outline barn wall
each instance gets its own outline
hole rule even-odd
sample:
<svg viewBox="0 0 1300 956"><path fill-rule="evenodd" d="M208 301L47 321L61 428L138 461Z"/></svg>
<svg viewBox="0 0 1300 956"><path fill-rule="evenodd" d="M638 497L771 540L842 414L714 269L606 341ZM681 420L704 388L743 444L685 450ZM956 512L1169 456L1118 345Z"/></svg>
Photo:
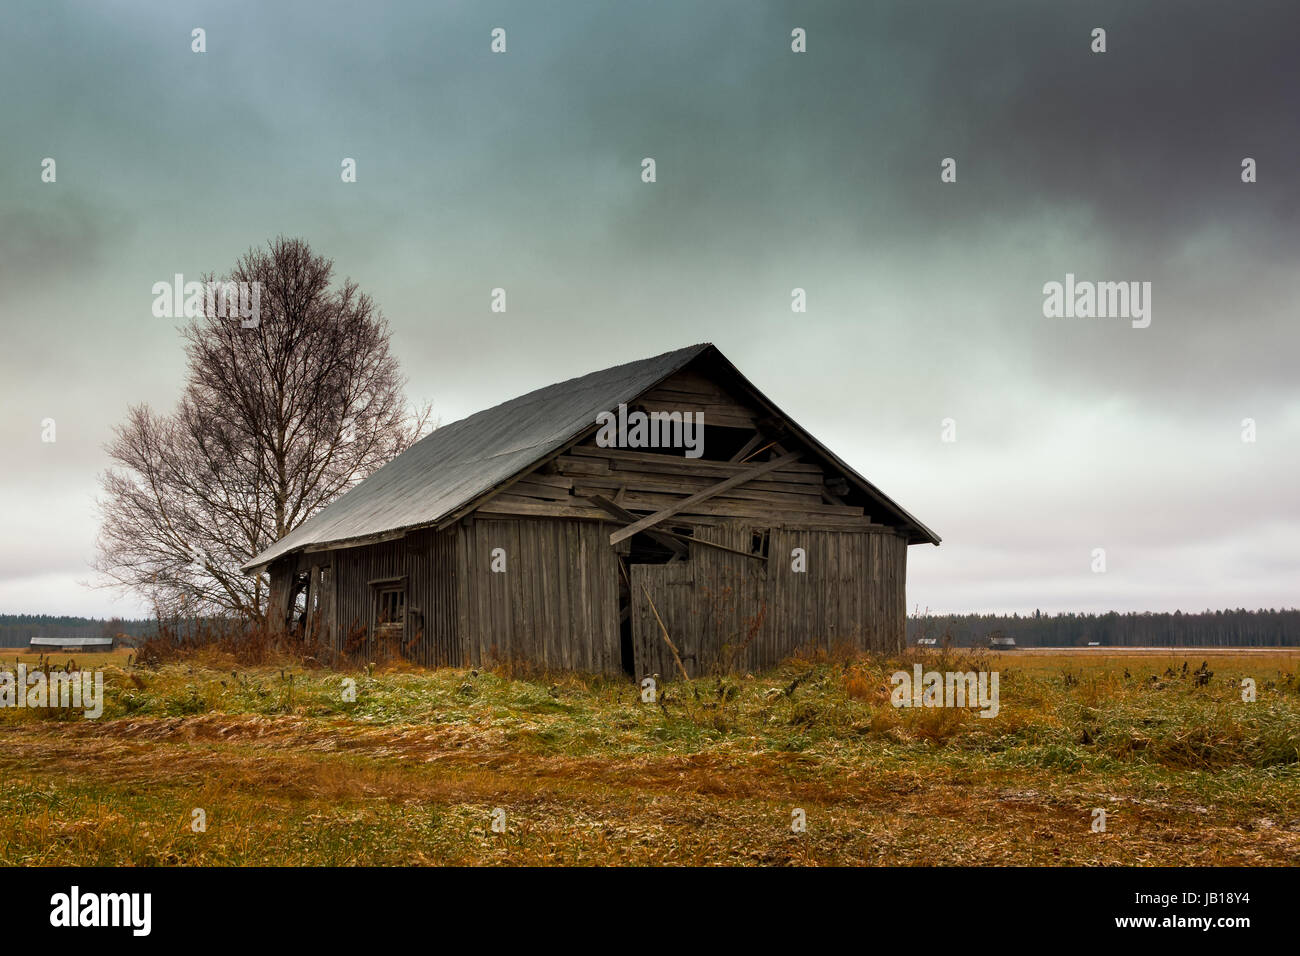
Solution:
<svg viewBox="0 0 1300 956"><path fill-rule="evenodd" d="M529 517L505 518L477 517L460 527L459 579L460 624L470 665L478 666L509 660L550 668L610 673L621 673L618 620L617 561L608 537L615 525L603 522ZM505 551L505 573L491 571L492 552L499 547Z"/></svg>
<svg viewBox="0 0 1300 956"><path fill-rule="evenodd" d="M370 546L296 556L273 567L273 594L286 593L294 571L329 569L320 602L324 635L333 648L344 650L349 634L373 628L373 581L406 576L408 657L427 666L480 666L498 661L517 661L548 668L620 674L618 556L607 540L616 523L537 517L480 517L445 532L424 531ZM892 532L808 530L747 519L695 524L696 537L748 552L754 530L770 532L767 562L693 543L689 561L630 565L633 639L637 676L656 673L669 680L679 673L654 614L658 612L692 677L717 670L745 672L768 668L795 653L843 648L880 653L901 650L905 633L906 539ZM795 572L791 565L793 548L806 550L807 572ZM505 549L506 572L491 571L492 550Z"/></svg>
<svg viewBox="0 0 1300 956"><path fill-rule="evenodd" d="M319 561L328 556L334 583L332 642L336 649L346 649L350 636L354 645L362 628L369 636L374 630L375 581L405 577L407 614L405 626L406 644L403 655L425 666L461 665L462 655L456 628L456 531L420 530L397 540L307 556Z"/></svg>
<svg viewBox="0 0 1300 956"><path fill-rule="evenodd" d="M349 637L373 631L374 580L407 577L406 657L427 666L461 665L463 657L456 629L456 530L440 533L431 530L412 533L399 540L346 549L295 554L274 563L270 568L271 581L269 619L276 626L285 619L294 575L303 570L311 573L311 589L306 600L313 611L313 626L321 641L338 651L348 650Z"/></svg>
<svg viewBox="0 0 1300 956"><path fill-rule="evenodd" d="M770 528L769 560L765 562L701 545L692 545L690 562L632 566L633 637L637 676L657 673L667 680L680 673L654 614L656 610L692 677L716 670L751 671L769 667L796 652L845 648L866 652L901 651L905 637L906 539L892 533ZM748 551L754 530L766 527L760 522L728 522L696 528L696 537ZM790 556L794 547L806 550L807 571L794 572Z"/></svg>

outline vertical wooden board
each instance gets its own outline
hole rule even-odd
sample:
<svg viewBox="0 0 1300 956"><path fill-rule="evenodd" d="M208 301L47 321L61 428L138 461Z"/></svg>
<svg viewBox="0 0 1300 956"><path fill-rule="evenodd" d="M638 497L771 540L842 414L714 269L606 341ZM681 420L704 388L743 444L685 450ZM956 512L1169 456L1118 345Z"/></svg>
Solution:
<svg viewBox="0 0 1300 956"><path fill-rule="evenodd" d="M572 523L554 524L539 524L530 530L539 550L538 574L535 578L535 603L543 609L542 626L538 638L548 668L563 668L569 666L566 659L562 632L567 624L572 624L576 609L573 604L571 587L576 569L572 553Z"/></svg>
<svg viewBox="0 0 1300 956"><path fill-rule="evenodd" d="M603 544L597 536L607 527L604 523L582 526L583 537L582 548L584 566L590 570L584 583L587 599L587 646L589 650L589 669L601 673L615 673L615 663L610 656L605 611L608 599L608 583L612 569L606 557L613 554L613 548L607 544L607 535Z"/></svg>
<svg viewBox="0 0 1300 956"><path fill-rule="evenodd" d="M506 575L495 575L503 579L502 612L512 637L512 659L547 666L544 646L540 643L540 629L532 625L536 615L529 599L537 575L540 550L535 540L535 528L521 519L492 523L505 526L509 531L507 548L513 564L508 562Z"/></svg>
<svg viewBox="0 0 1300 956"><path fill-rule="evenodd" d="M608 526L544 517L521 518L479 518L475 525L480 529L480 561L486 561L492 547L504 546L497 539L508 539L506 602L497 604L498 592L484 609L491 617L489 647L495 639L500 653L504 650L502 613L508 618L509 653L519 660L551 668L621 672L618 636L618 572L612 549L607 544ZM497 589L500 582L490 579L485 586Z"/></svg>
<svg viewBox="0 0 1300 956"><path fill-rule="evenodd" d="M622 656L621 633L619 610L619 573L617 556L613 549L608 546L608 536L611 525L602 523L598 527L595 545L601 553L604 569L601 574L605 595L602 628L605 638L608 671L617 674L622 672Z"/></svg>
<svg viewBox="0 0 1300 956"><path fill-rule="evenodd" d="M619 608L619 570L616 552L608 544L608 535L613 525L601 523L596 528L593 546L601 556L602 568L600 578L604 594L600 624L605 647L606 671L612 674L622 674L622 653Z"/></svg>
<svg viewBox="0 0 1300 956"><path fill-rule="evenodd" d="M774 532L772 574L779 583L773 594L773 604L783 633L779 653L784 657L792 654L800 642L800 635L808 630L806 599L806 574L794 572L792 568L792 553L794 548L801 546L793 533L786 531Z"/></svg>
<svg viewBox="0 0 1300 956"><path fill-rule="evenodd" d="M483 664L486 668L496 662L494 658L503 654L503 650L497 643L500 636L496 631L498 624L493 615L492 583L486 560L490 551L487 546L488 521L476 521L473 552L470 556L470 573L475 580L477 626L479 630Z"/></svg>
<svg viewBox="0 0 1300 956"><path fill-rule="evenodd" d="M462 524L455 527L455 562L457 570L457 628L465 657L465 664L474 667L481 667L481 647L473 609L474 593L472 577L469 568L469 551L474 534L473 526Z"/></svg>
<svg viewBox="0 0 1300 956"><path fill-rule="evenodd" d="M481 583L474 571L474 554L478 553L478 522L470 522L460 526L459 554L455 564L460 570L460 592L463 599L459 610L460 632L464 634L465 645L469 650L469 663L474 667L486 666L482 641L482 622L478 608L478 593Z"/></svg>
<svg viewBox="0 0 1300 956"><path fill-rule="evenodd" d="M835 535L836 543L838 576L836 590L839 596L839 630L841 646L848 651L859 651L862 637L862 620L859 613L863 589L861 580L857 580L857 569L860 565L862 554L858 547L858 535L850 532Z"/></svg>
<svg viewBox="0 0 1300 956"><path fill-rule="evenodd" d="M479 638L481 659L484 667L494 664L494 656L502 652L496 644L495 628L497 624L493 616L492 585L486 559L490 552L486 545L488 521L475 521L473 544L469 557L469 573L474 583L475 596L474 611Z"/></svg>
<svg viewBox="0 0 1300 956"><path fill-rule="evenodd" d="M789 652L793 622L798 612L792 578L796 577L790 566L790 551L794 546L790 541L790 533L782 529L774 529L770 540L766 582L764 592L769 608L769 615L772 631L771 652L778 657L786 657Z"/></svg>
<svg viewBox="0 0 1300 956"><path fill-rule="evenodd" d="M579 573L578 584L578 605L581 610L581 628L571 628L566 636L565 645L575 666L586 671L600 672L604 670L602 635L597 623L600 593L598 576L601 563L598 555L590 548L590 539L585 526L577 525L573 528Z"/></svg>
<svg viewBox="0 0 1300 956"><path fill-rule="evenodd" d="M562 647L569 667L590 671L598 671L603 669L600 659L599 631L595 625L596 609L596 595L593 587L599 566L596 555L589 550L587 537L581 524L575 523L569 529L575 556L575 567L577 574L575 597L576 601L577 619L562 635Z"/></svg>
<svg viewBox="0 0 1300 956"><path fill-rule="evenodd" d="M864 547L868 545L861 533L843 533L841 537L841 590L844 594L842 631L847 645L860 654L864 649L867 638L868 609L871 605L871 584L862 582L858 577L865 553Z"/></svg>
<svg viewBox="0 0 1300 956"><path fill-rule="evenodd" d="M524 561L523 529L520 521L511 520L504 522L494 522L497 540L493 547L505 547L507 556L506 572L502 573L493 572L494 598L494 612L504 644L510 647L510 660L537 661L531 631L524 625L523 618L524 608L511 599L516 589L522 590L521 574L511 574L512 565L526 574L529 569Z"/></svg>
<svg viewBox="0 0 1300 956"><path fill-rule="evenodd" d="M690 590L686 575L691 569L690 564L668 565L637 565L629 566L632 584L633 638L637 677L658 673L663 681L676 680L680 676L674 656L663 639L662 632L665 627L680 653L686 654L682 642L688 637L687 626L692 609L685 601L683 595ZM680 567L683 571L669 572Z"/></svg>
<svg viewBox="0 0 1300 956"><path fill-rule="evenodd" d="M580 563L579 557L581 534L575 523L568 523L554 528L560 560L556 567L564 573L563 584L558 578L550 583L556 609L549 638L553 658L558 666L568 668L573 666L573 645L585 639L586 633L584 628L586 609L584 602L583 585L587 571Z"/></svg>
<svg viewBox="0 0 1300 956"><path fill-rule="evenodd" d="M331 552L317 552L316 559L321 569L328 569L318 573L317 580L319 588L318 623L319 629L318 638L325 647L332 648L334 643L334 606L336 586L336 576L333 566L333 558Z"/></svg>
<svg viewBox="0 0 1300 956"><path fill-rule="evenodd" d="M630 585L630 613L631 617L634 664L634 677L639 681L659 670L648 634L651 626L649 608L645 591L653 585L648 573L650 566L637 564L628 566Z"/></svg>

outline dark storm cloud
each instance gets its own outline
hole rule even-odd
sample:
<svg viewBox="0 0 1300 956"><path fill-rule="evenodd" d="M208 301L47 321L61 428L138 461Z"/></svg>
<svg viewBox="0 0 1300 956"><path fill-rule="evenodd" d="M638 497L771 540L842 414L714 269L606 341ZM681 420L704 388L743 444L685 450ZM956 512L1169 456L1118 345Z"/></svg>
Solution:
<svg viewBox="0 0 1300 956"><path fill-rule="evenodd" d="M1300 531L1293 477L1300 416L1294 373L1300 86L1300 7L1292 3L654 2L570 2L367 5L319 2L188 4L15 3L1 8L0 292L7 418L0 435L11 470L0 491L28 516L9 525L5 557L31 551L37 569L81 578L95 525L70 496L89 498L111 427L133 401L169 406L184 370L174 323L149 316L149 285L176 272L225 271L244 250L279 234L303 235L373 296L390 320L414 398L433 398L445 422L548 382L700 340L713 340L789 412L946 537L941 550L914 549L912 587L932 607L1197 607L1294 594L1294 564L1284 531ZM1086 279L1152 281L1153 324L1043 318L1042 285L1069 272ZM1081 568L1098 545L1117 549L1109 589ZM60 419L59 446L39 448L37 423L48 414ZM1259 418L1261 443L1245 447L1237 435L1242 417ZM1225 568L1248 554L1257 574L1247 586ZM39 183L39 160L58 158L59 184ZM507 287L509 312L488 313L488 293ZM939 421L957 419L959 443L939 444ZM1259 183L1240 183L1241 157L1259 161ZM493 56L488 31L506 28L510 52ZM339 183L341 158L357 158L358 183ZM939 161L957 159L958 184L940 184ZM790 313L790 290L808 290L808 315ZM808 53L790 53L790 29L808 30ZM207 29L208 53L189 52L192 27ZM1107 29L1108 53L1089 52L1090 30ZM653 187L638 178L645 156L659 164ZM12 581L0 598L9 609L26 593ZM1231 513L1234 536L1205 517Z"/></svg>
<svg viewBox="0 0 1300 956"><path fill-rule="evenodd" d="M103 267L105 247L112 241L103 212L74 195L37 207L33 205L0 208L0 287L0 293L15 292L68 275L69 271L88 273ZM127 222L116 222L115 228L128 228Z"/></svg>

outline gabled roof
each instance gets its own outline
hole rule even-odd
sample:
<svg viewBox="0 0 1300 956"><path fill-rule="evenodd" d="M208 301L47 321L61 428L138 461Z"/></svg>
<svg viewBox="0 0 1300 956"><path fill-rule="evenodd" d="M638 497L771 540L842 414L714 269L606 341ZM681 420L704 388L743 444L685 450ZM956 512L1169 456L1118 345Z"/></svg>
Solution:
<svg viewBox="0 0 1300 956"><path fill-rule="evenodd" d="M29 643L35 645L65 647L63 646L110 645L114 643L114 638L92 637L48 637L32 636Z"/></svg>
<svg viewBox="0 0 1300 956"><path fill-rule="evenodd" d="M392 531L430 526L548 455L594 424L597 413L630 400L678 370L710 346L701 344L585 375L535 391L438 428L243 566L246 571L262 566L287 553L311 545L365 538Z"/></svg>
<svg viewBox="0 0 1300 956"><path fill-rule="evenodd" d="M790 420L745 379L712 344L704 343L596 372L542 388L433 431L243 566L244 571L253 571L293 551L326 545L345 546L436 524L478 502L504 482L529 469L595 427L597 413L628 403L708 352L722 361L757 402L787 421L791 431L882 506L899 525L912 531L911 540L938 544L940 539Z"/></svg>

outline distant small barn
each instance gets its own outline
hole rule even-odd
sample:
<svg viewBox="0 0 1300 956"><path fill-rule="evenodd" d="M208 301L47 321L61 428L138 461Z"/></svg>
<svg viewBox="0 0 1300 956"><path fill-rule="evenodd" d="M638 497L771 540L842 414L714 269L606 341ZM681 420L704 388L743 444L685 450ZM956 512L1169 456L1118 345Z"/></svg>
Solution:
<svg viewBox="0 0 1300 956"><path fill-rule="evenodd" d="M911 543L939 544L938 537L784 414L713 346L706 343L593 373L538 390L434 431L246 564L245 572L270 571L270 619L312 632L334 648L381 655L386 647L427 666L478 666L509 660L547 668L642 675L761 669L797 651L844 647L891 652L904 648L906 554ZM696 447L689 443L692 416L703 416Z"/></svg>
<svg viewBox="0 0 1300 956"><path fill-rule="evenodd" d="M115 648L115 639L111 637L34 637L30 639L29 650L47 653L87 653L110 652Z"/></svg>
<svg viewBox="0 0 1300 956"><path fill-rule="evenodd" d="M1003 650L1016 649L1017 645L1014 638L1001 636L995 636L990 638L989 645L991 649L999 649Z"/></svg>

